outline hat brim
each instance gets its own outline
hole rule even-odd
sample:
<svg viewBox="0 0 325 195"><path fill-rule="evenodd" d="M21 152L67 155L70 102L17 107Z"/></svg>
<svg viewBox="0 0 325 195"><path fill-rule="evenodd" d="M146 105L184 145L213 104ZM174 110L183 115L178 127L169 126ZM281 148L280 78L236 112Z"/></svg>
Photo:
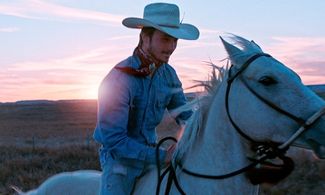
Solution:
<svg viewBox="0 0 325 195"><path fill-rule="evenodd" d="M140 29L144 27L152 27L161 31L173 37L180 39L191 40L195 40L199 38L199 30L194 26L190 24L182 23L177 27L172 27L162 26L155 24L148 20L140 18L130 17L129 18L125 18L122 22L123 25L130 28L135 28Z"/></svg>

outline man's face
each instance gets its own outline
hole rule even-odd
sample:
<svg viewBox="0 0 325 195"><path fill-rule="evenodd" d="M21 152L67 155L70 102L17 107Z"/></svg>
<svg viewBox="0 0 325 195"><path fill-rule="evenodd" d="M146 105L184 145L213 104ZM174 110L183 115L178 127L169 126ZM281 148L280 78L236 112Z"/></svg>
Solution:
<svg viewBox="0 0 325 195"><path fill-rule="evenodd" d="M178 39L171 36L158 30L155 30L151 38L147 36L145 36L144 40L143 38L145 47L146 52L147 52L158 60L164 62L168 62L169 58L176 48Z"/></svg>

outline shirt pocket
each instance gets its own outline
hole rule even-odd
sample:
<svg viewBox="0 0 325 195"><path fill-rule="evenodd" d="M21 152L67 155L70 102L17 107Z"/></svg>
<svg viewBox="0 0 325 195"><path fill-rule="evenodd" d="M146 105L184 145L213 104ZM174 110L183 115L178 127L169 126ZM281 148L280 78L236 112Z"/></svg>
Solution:
<svg viewBox="0 0 325 195"><path fill-rule="evenodd" d="M155 125L154 123L155 126L159 124L162 119L166 108L166 104L163 100L159 99L158 98L155 102L154 109L154 116L155 122L154 120Z"/></svg>
<svg viewBox="0 0 325 195"><path fill-rule="evenodd" d="M164 87L161 87L158 91L157 89L157 94L154 107L155 119L158 126L159 123L162 119L166 109L170 101L171 97L170 93L166 87L165 85Z"/></svg>
<svg viewBox="0 0 325 195"><path fill-rule="evenodd" d="M117 163L115 163L114 165L113 163L112 170L112 174L117 174L125 176L127 175L127 167L121 164Z"/></svg>
<svg viewBox="0 0 325 195"><path fill-rule="evenodd" d="M140 96L137 96L133 98L130 103L129 116L128 120L129 120L128 124L130 128L133 128L140 127L142 123L143 119L144 112L146 108L146 100L145 98Z"/></svg>

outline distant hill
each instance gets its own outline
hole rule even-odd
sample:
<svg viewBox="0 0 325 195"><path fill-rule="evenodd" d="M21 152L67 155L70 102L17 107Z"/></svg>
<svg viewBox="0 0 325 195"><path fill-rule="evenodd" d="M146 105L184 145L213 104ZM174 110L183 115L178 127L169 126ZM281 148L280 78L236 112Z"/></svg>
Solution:
<svg viewBox="0 0 325 195"><path fill-rule="evenodd" d="M2 103L3 104L9 104L26 105L48 105L52 104L67 103L78 103L93 102L97 100L87 99L70 99L72 100L66 99L68 100L23 100L14 102Z"/></svg>
<svg viewBox="0 0 325 195"><path fill-rule="evenodd" d="M40 105L51 104L55 104L56 101L48 100L21 100L23 101L19 101L15 102L15 104L20 105Z"/></svg>

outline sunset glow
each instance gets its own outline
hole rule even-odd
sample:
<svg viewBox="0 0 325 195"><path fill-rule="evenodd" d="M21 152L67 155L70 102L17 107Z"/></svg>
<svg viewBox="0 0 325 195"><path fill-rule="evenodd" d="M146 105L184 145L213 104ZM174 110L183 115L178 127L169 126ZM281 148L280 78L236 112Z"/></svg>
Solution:
<svg viewBox="0 0 325 195"><path fill-rule="evenodd" d="M0 7L0 85L1 91L0 102L10 102L24 100L47 99L51 100L68 99L96 99L99 83L115 64L129 56L138 42L139 30L129 29L121 25L121 20L126 17L142 17L143 7L150 2L157 2L148 0L134 1L125 0L115 1L86 0L80 1L56 0L47 1L43 0L14 0L1 2ZM286 1L276 0L268 2L264 1L243 1L237 0L207 1L193 1L170 0L164 2L171 2L179 5L184 23L191 23L197 26L201 32L200 40L190 41L179 40L177 49L171 58L170 63L178 72L184 88L193 85L193 80L207 80L210 69L205 64L206 60L223 66L224 62L219 62L227 56L218 37L228 32L237 34L248 39L252 39L261 46L264 51L271 54L299 74L305 84L325 84L325 27L322 20L325 16L321 7L325 7L325 1L316 0L311 4L307 2Z"/></svg>

